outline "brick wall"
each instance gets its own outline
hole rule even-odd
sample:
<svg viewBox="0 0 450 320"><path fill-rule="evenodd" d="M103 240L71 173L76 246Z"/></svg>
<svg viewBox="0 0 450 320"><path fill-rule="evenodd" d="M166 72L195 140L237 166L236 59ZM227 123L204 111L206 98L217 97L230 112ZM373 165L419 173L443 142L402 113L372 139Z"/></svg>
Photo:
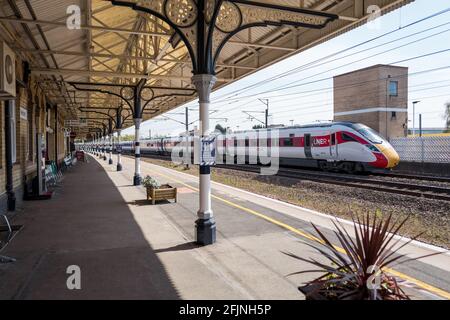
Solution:
<svg viewBox="0 0 450 320"><path fill-rule="evenodd" d="M34 87L32 80L28 88L17 86L16 107L16 143L14 147L16 148L16 161L13 165L13 187L16 194L18 207L23 197L24 183L30 183L37 173L36 137L36 132L45 133L46 129L46 99L42 92ZM5 144L5 102L0 100L0 213L6 211L6 167ZM49 143L48 148L51 161L57 159L60 164L66 153L64 141L64 133L63 128L64 120L63 116L58 116L58 129L49 136ZM58 150L58 154L56 158L54 150L55 136L57 136ZM55 129L54 121L55 117L54 108L51 109L52 116L51 127ZM20 68L18 68L17 76L20 80ZM20 65L20 61L16 64Z"/></svg>
<svg viewBox="0 0 450 320"><path fill-rule="evenodd" d="M338 76L334 77L334 121L348 121L362 123L372 128L388 138L404 137L406 134L407 116L408 96L408 77L406 76L408 72L408 68L385 65L378 65L359 70ZM398 82L398 96L390 96L388 92L388 87L389 81L394 81ZM392 111L368 111L373 108L402 109L396 112L394 118ZM340 115L339 113L349 113L353 113Z"/></svg>

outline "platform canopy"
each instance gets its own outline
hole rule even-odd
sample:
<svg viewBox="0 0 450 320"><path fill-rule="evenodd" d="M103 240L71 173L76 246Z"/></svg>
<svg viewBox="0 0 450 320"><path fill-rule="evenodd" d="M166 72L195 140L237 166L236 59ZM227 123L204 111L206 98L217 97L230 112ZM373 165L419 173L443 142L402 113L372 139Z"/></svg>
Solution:
<svg viewBox="0 0 450 320"><path fill-rule="evenodd" d="M51 103L62 106L69 120L87 119L88 125L79 126L80 133L85 132L91 127L98 127L108 123L108 118L119 106L123 106L125 122L124 128L133 125L131 117L127 117L129 107L120 96L130 96L128 85L135 85L140 79L147 78L145 94L148 104L143 114L144 120L157 116L195 98L196 94L191 82L192 73L198 73L202 64L212 68L217 78L215 89L222 87L260 69L346 32L366 22L374 6L379 6L383 15L414 0L245 0L162 0L140 1L64 0L8 0L2 1L0 22L2 37L25 60L30 61L31 74L37 76L39 84L46 92ZM219 4L212 40L213 62L204 61L199 54L194 34L198 31L198 14L200 2L205 14L206 25L212 19L213 7ZM81 23L77 25L77 13L80 13Z"/></svg>

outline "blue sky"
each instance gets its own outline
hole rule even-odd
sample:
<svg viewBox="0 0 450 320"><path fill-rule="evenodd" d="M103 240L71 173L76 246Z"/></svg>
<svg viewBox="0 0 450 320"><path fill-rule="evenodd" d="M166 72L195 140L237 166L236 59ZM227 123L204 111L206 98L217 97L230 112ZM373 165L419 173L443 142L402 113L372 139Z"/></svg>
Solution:
<svg viewBox="0 0 450 320"><path fill-rule="evenodd" d="M270 66L213 93L211 109L216 110L210 117L228 119L211 120L211 129L218 123L234 130L249 129L259 121L250 121L242 111L264 112L265 106L257 98L270 99L270 123L283 124L301 124L324 120L331 120L333 116L333 108L332 77L341 74L376 64L388 64L428 54L433 55L395 64L401 66L409 67L409 119L412 120L412 101L421 100L416 109L416 126L418 126L418 113L422 114L424 127L444 127L444 104L450 101L450 68L438 71L423 73L419 72L450 66L450 51L434 54L434 52L450 49L450 11L407 28L403 28L413 22L437 13L450 7L450 0L416 0L415 2L378 19L375 26L362 26L336 38ZM161 116L142 124L142 136L147 137L150 129L153 135L176 135L184 130L183 125L174 121L161 121ZM309 63L393 30L399 30L379 39L340 54L316 64L311 68L301 67ZM173 118L183 121L185 116L181 114L186 106L192 109L189 114L192 121L198 118L197 101L179 107L168 113ZM287 75L273 81L263 81L278 75L283 75L294 68L298 68ZM398 41L394 40L422 31L424 32ZM133 134L133 128L125 129L123 134ZM254 116L263 121L263 113L255 113ZM387 42L393 42L382 46L371 48ZM245 90L241 90L251 85L255 86Z"/></svg>

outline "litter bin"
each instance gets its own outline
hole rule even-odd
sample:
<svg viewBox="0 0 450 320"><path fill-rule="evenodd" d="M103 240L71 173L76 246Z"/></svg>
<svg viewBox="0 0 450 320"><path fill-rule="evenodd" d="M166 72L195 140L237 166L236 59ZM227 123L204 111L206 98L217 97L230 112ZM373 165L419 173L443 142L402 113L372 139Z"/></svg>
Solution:
<svg viewBox="0 0 450 320"><path fill-rule="evenodd" d="M77 159L77 161L81 161L85 162L84 161L85 156L83 151L76 151L76 154L75 155Z"/></svg>

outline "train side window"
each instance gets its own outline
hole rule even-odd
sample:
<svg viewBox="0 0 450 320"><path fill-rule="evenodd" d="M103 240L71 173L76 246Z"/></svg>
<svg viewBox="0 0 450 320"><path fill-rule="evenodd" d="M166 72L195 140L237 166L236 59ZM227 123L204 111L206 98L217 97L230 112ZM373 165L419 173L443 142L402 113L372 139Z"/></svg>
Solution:
<svg viewBox="0 0 450 320"><path fill-rule="evenodd" d="M245 138L245 147L249 147L249 138Z"/></svg>
<svg viewBox="0 0 450 320"><path fill-rule="evenodd" d="M331 145L335 145L336 143L336 135L334 132L331 136Z"/></svg>
<svg viewBox="0 0 450 320"><path fill-rule="evenodd" d="M294 135L293 134L289 134L291 135L287 138L284 138L283 141L283 145L286 146L293 146L293 139Z"/></svg>
<svg viewBox="0 0 450 320"><path fill-rule="evenodd" d="M294 146L294 142L295 134L290 134L289 137L291 141L291 146Z"/></svg>
<svg viewBox="0 0 450 320"><path fill-rule="evenodd" d="M234 147L237 147L237 139L236 138L232 139L234 140Z"/></svg>
<svg viewBox="0 0 450 320"><path fill-rule="evenodd" d="M345 133L342 133L342 139L345 141L353 142L357 142L358 141L349 135Z"/></svg>

